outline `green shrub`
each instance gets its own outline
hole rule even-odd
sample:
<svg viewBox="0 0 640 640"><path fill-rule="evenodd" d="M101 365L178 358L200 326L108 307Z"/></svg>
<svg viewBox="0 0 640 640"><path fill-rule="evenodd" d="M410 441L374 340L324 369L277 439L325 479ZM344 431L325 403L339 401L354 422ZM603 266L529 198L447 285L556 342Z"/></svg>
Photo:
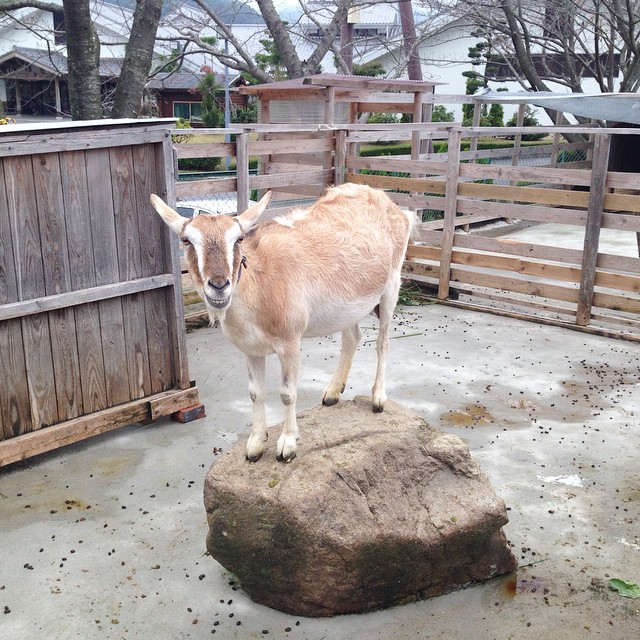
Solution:
<svg viewBox="0 0 640 640"><path fill-rule="evenodd" d="M219 167L222 159L218 157L206 157L204 158L182 158L178 159L178 169L181 171L202 171L207 172L216 171Z"/></svg>

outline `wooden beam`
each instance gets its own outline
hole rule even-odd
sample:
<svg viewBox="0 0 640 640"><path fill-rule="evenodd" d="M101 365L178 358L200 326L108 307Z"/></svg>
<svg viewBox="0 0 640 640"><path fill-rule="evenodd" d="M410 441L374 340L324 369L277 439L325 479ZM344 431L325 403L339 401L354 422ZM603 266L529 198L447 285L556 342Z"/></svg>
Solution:
<svg viewBox="0 0 640 640"><path fill-rule="evenodd" d="M593 159L591 185L583 249L582 272L576 318L576 324L585 326L589 323L593 301L600 232L602 221L610 146L611 136L606 134L596 136Z"/></svg>
<svg viewBox="0 0 640 640"><path fill-rule="evenodd" d="M128 425L156 419L164 415L170 414L180 409L198 404L198 390L196 386L181 390L171 390L113 407L35 431L0 442L0 467L70 444Z"/></svg>
<svg viewBox="0 0 640 640"><path fill-rule="evenodd" d="M174 285L173 274L162 274L160 275L137 279L57 294L6 304L0 306L0 321L63 309L72 306L86 304L170 286Z"/></svg>
<svg viewBox="0 0 640 640"><path fill-rule="evenodd" d="M438 299L447 299L449 295L450 272L455 232L455 220L457 213L457 204L458 196L461 135L460 131L451 131L448 144L449 160L449 165L446 176L444 227L443 229L439 278Z"/></svg>

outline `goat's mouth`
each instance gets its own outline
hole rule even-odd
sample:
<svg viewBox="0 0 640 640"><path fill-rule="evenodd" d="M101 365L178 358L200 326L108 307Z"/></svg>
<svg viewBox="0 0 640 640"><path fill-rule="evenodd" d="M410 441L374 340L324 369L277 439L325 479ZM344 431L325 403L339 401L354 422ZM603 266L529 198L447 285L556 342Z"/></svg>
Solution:
<svg viewBox="0 0 640 640"><path fill-rule="evenodd" d="M218 311L226 309L228 307L231 300L231 296L227 296L223 298L213 298L206 294L205 295L205 301L207 305Z"/></svg>

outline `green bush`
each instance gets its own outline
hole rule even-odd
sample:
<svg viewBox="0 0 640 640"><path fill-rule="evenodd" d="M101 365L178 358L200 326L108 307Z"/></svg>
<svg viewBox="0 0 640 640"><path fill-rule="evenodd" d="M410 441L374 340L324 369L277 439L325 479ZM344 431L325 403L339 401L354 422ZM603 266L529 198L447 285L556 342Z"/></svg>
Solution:
<svg viewBox="0 0 640 640"><path fill-rule="evenodd" d="M207 172L216 171L219 167L221 163L221 158L217 157L207 157L203 158L184 158L178 159L178 169L181 171L203 171Z"/></svg>

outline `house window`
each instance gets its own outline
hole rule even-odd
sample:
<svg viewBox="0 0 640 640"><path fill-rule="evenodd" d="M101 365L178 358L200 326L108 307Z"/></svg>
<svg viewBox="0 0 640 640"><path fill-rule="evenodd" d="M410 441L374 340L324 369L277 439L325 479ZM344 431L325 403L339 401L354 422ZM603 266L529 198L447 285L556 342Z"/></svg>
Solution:
<svg viewBox="0 0 640 640"><path fill-rule="evenodd" d="M64 12L53 12L53 18L54 40L56 45L63 45L67 43L66 26L65 27Z"/></svg>
<svg viewBox="0 0 640 640"><path fill-rule="evenodd" d="M192 121L202 121L202 106L200 102L173 102L173 113L174 117Z"/></svg>

